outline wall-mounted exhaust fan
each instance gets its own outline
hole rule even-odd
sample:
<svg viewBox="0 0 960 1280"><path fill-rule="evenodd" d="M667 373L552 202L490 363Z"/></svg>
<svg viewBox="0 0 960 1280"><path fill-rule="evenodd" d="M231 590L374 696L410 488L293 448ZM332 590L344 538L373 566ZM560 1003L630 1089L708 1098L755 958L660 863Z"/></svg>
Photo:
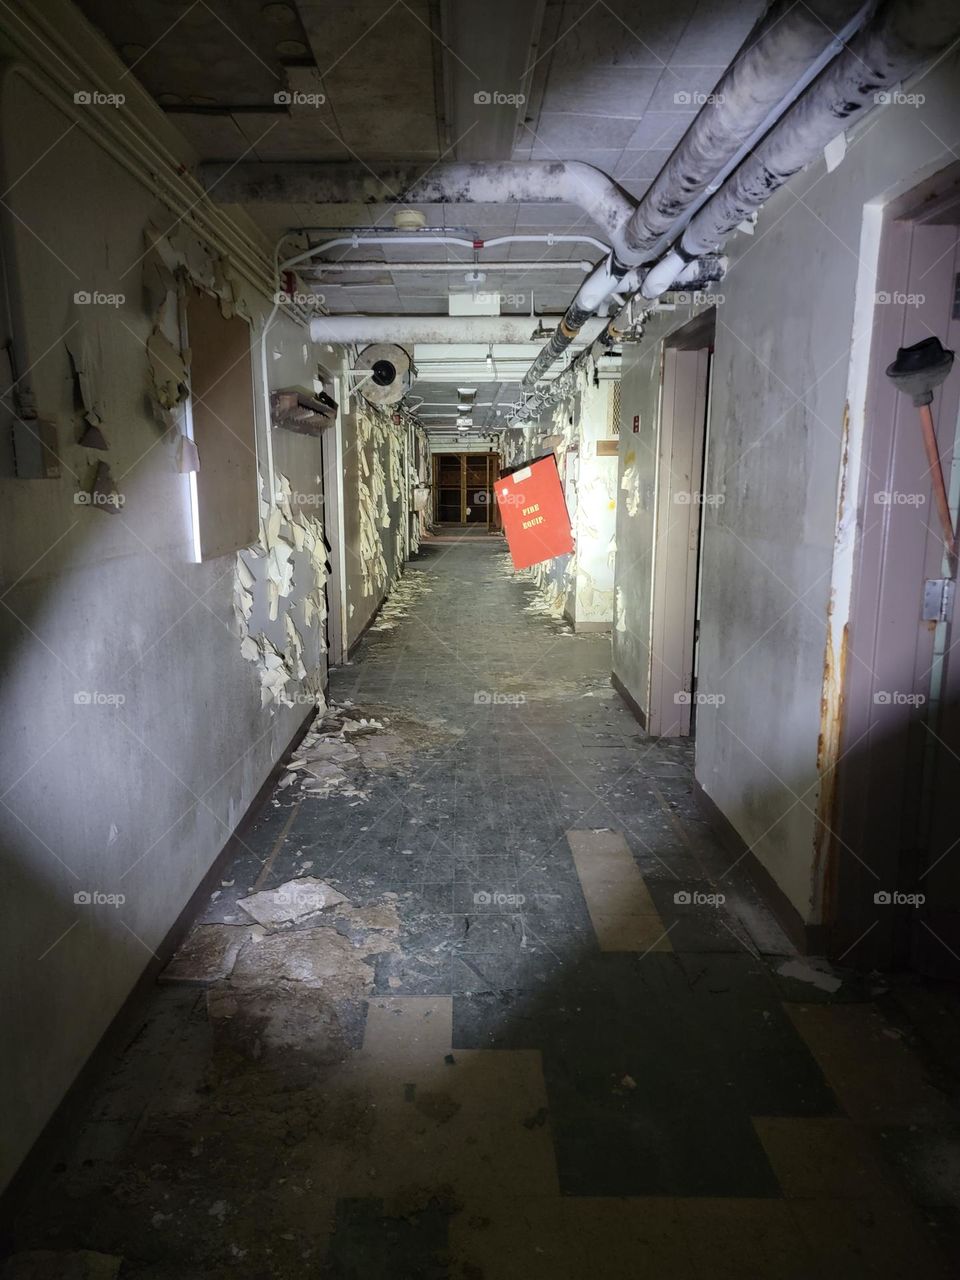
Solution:
<svg viewBox="0 0 960 1280"><path fill-rule="evenodd" d="M398 403L410 389L414 381L415 371L410 355L400 346L386 343L370 344L360 352L354 371L357 381L353 388L370 403L380 407Z"/></svg>

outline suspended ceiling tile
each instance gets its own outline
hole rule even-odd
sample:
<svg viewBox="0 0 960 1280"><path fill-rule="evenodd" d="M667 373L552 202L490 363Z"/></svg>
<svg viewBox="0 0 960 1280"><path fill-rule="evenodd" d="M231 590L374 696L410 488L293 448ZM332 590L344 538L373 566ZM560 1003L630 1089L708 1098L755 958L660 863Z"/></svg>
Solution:
<svg viewBox="0 0 960 1280"><path fill-rule="evenodd" d="M543 159L556 159L603 150L623 150L638 125L636 119L622 119L583 115L557 111L544 111L541 115L533 151L535 157Z"/></svg>
<svg viewBox="0 0 960 1280"><path fill-rule="evenodd" d="M543 109L598 116L602 118L617 117L639 118L656 88L661 72L660 66L649 69L633 69L601 67L585 64L569 71L562 79L552 78L544 96Z"/></svg>
<svg viewBox="0 0 960 1280"><path fill-rule="evenodd" d="M408 314L441 315L447 313L447 296L406 295L401 301L402 310ZM418 383L417 393L422 394Z"/></svg>
<svg viewBox="0 0 960 1280"><path fill-rule="evenodd" d="M662 78L648 105L648 112L685 113L693 116L715 87L723 69L715 67L682 67L672 67Z"/></svg>
<svg viewBox="0 0 960 1280"><path fill-rule="evenodd" d="M566 73L582 64L607 67L649 69L661 67L670 57L694 8L694 0L678 0L674 3L662 1L639 8L633 0L614 0L593 6L565 5L550 73Z"/></svg>
<svg viewBox="0 0 960 1280"><path fill-rule="evenodd" d="M383 313L388 314L399 309L399 299L396 287L373 286L355 286L343 291L352 309L362 313Z"/></svg>
<svg viewBox="0 0 960 1280"><path fill-rule="evenodd" d="M638 124L628 140L626 150L648 150L663 149L666 153L673 149L689 127L696 113L694 109L686 111L678 107L674 112L651 113Z"/></svg>
<svg viewBox="0 0 960 1280"><path fill-rule="evenodd" d="M417 234L417 244L388 244L383 247L384 256L388 262L443 262L446 257L446 248L443 242L422 232Z"/></svg>
<svg viewBox="0 0 960 1280"><path fill-rule="evenodd" d="M628 183L649 182L657 175L669 156L669 149L664 148L656 150L648 150L624 151L614 172L614 176L618 183L626 188Z"/></svg>
<svg viewBox="0 0 960 1280"><path fill-rule="evenodd" d="M423 0L409 0L386 7L381 0L355 0L350 6L335 6L316 0L298 0L298 6L328 97L334 108L344 142L356 156L367 162L399 156L435 158L439 156L438 112L435 97L435 39L430 28L430 6Z"/></svg>
<svg viewBox="0 0 960 1280"><path fill-rule="evenodd" d="M717 4L715 0L699 0L693 21L688 25L671 58L671 64L677 68L684 66L712 66L719 74L731 61L766 7L765 0L739 0L736 5Z"/></svg>

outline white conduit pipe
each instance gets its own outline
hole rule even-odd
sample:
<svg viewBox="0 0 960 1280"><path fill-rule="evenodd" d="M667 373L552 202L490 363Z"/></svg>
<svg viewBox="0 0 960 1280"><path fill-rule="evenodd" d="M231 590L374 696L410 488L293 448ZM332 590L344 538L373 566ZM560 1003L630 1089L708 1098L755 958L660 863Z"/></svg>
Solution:
<svg viewBox="0 0 960 1280"><path fill-rule="evenodd" d="M439 343L526 343L539 341L552 325L552 318L515 316L486 317L468 316L420 316L412 314L395 316L375 315L368 316L346 315L315 316L310 322L310 339L316 343L339 344L362 344L378 342ZM603 322L596 319L584 334L585 339L591 340L602 330Z"/></svg>
<svg viewBox="0 0 960 1280"><path fill-rule="evenodd" d="M352 261L342 260L318 263L309 271L309 278L355 272L424 273L453 273L462 274L464 266L473 267L480 272L507 272L524 273L540 271L578 270L584 273L592 271L594 264L588 260L571 261L567 260L559 261L545 259L530 261L500 261L476 263L452 262L414 262Z"/></svg>
<svg viewBox="0 0 960 1280"><path fill-rule="evenodd" d="M439 233L435 235L426 231L413 235L354 235L335 238L314 246L280 263L283 270L294 269L311 260L318 255L339 247L346 247L358 249L368 245L416 245L421 248L436 245L454 245L478 251L513 243L535 243L549 245L570 243L589 244L605 254L609 253L609 246L596 238L585 234L514 234L497 237L489 240L474 240Z"/></svg>

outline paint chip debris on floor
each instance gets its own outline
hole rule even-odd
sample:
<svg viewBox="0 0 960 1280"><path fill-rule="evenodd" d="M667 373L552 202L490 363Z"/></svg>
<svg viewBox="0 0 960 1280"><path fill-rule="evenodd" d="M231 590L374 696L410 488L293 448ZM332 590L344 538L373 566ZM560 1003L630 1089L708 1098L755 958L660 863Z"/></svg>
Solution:
<svg viewBox="0 0 960 1280"><path fill-rule="evenodd" d="M355 662L333 673L330 694L212 895L143 1005L135 1026L93 1088L79 1128L49 1160L10 1232L3 1280L440 1280L663 1280L814 1280L957 1275L960 1128L955 1072L934 1069L909 1025L892 1017L889 991L797 954L710 835L693 802L689 742L648 738L608 687L608 638L571 634L547 607L527 608L531 581L504 572L496 539L425 544L412 585L365 638Z"/></svg>

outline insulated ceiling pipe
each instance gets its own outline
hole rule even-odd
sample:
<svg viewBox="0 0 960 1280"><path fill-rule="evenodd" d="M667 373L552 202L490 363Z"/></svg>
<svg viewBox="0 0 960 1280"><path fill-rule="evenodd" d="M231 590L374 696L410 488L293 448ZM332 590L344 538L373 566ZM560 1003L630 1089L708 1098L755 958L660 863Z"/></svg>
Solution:
<svg viewBox="0 0 960 1280"><path fill-rule="evenodd" d="M824 147L881 100L883 94L916 71L929 59L947 50L960 33L960 10L954 0L888 0L873 21L856 37L845 54L838 58L688 225L677 248L645 280L641 290L644 297L658 296L648 291L675 275L676 264L721 247L732 231L764 204L775 191L822 154Z"/></svg>
<svg viewBox="0 0 960 1280"><path fill-rule="evenodd" d="M678 224L716 190L727 175L812 80L841 51L873 7L862 0L811 0L799 5L793 0L779 0L771 5L721 79L639 203L623 232L627 249L635 262L647 262L670 243L663 238L676 235Z"/></svg>
<svg viewBox="0 0 960 1280"><path fill-rule="evenodd" d="M621 292L633 292L640 280L628 280L629 268L650 260L662 240L680 227L687 212L701 204L814 77L844 46L844 40L855 32L870 7L861 0L816 0L812 5L798 5L792 0L777 0L722 77L626 225L611 240L613 250L583 285L567 311L559 328L523 380L527 390L550 368L589 316L595 315L606 300ZM669 286L685 268L681 263L666 282ZM828 21L842 25L836 34Z"/></svg>
<svg viewBox="0 0 960 1280"><path fill-rule="evenodd" d="M381 342L412 343L520 343L538 341L555 321L555 317L509 316L492 317L405 314L390 316L335 315L315 317L310 320L310 335L313 342L328 344L352 344ZM589 337L595 337L602 323L598 321Z"/></svg>
<svg viewBox="0 0 960 1280"><path fill-rule="evenodd" d="M634 212L637 203L603 172L584 162L550 161L486 163L436 163L425 172L416 166L389 166L374 171L354 162L205 163L200 166L200 177L211 197L220 203L274 202L334 205L348 203L464 204L563 203L582 208L616 248L620 232Z"/></svg>
<svg viewBox="0 0 960 1280"><path fill-rule="evenodd" d="M854 38L847 51L831 64L685 228L679 244L667 253L648 271L638 293L651 302L673 287L672 282L685 264L702 254L720 250L733 230L760 208L773 193L820 155L824 147L867 111L882 101L882 94L919 69L924 62L948 49L960 33L960 12L951 0L887 0L872 21Z"/></svg>
<svg viewBox="0 0 960 1280"><path fill-rule="evenodd" d="M523 389L529 391L577 337L585 323L594 317L602 305L622 288L634 293L640 280L639 273L624 271L619 278L615 277L610 255L584 283L554 332L524 376L522 383ZM675 279L669 287L673 289L689 287L692 283L705 277L719 280L723 273L713 275L713 266L722 260L711 256L702 261L680 262Z"/></svg>

